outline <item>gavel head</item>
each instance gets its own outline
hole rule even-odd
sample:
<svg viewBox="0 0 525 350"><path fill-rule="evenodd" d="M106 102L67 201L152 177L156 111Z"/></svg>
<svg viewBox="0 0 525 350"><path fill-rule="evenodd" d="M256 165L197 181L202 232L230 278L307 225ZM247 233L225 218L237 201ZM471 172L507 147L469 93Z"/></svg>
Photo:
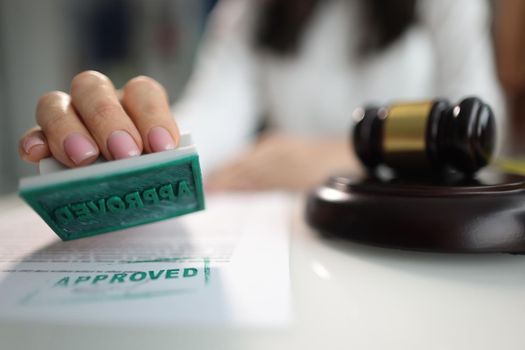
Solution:
<svg viewBox="0 0 525 350"><path fill-rule="evenodd" d="M489 163L494 150L496 129L494 116L490 107L477 97L464 98L458 105L452 105L447 101L442 99L412 103L398 103L383 107L375 107L359 108L354 112L355 124L353 131L353 143L356 154L369 171L373 171L380 165L385 165L393 169L396 173L413 175L440 172L448 168L470 176Z"/></svg>

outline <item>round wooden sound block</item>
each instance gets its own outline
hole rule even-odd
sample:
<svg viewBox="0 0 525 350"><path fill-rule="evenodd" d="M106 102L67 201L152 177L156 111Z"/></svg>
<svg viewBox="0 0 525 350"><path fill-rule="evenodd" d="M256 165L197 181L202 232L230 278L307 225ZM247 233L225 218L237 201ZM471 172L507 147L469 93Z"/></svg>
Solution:
<svg viewBox="0 0 525 350"><path fill-rule="evenodd" d="M435 179L417 180L406 180L379 178L371 178L363 179L340 176L330 178L326 184L313 191L309 197L306 210L306 218L309 224L325 234L373 245L403 249L442 252L466 252L479 253L486 252L525 253L525 177L502 173L490 168L479 173L475 178L466 179L457 174Z"/></svg>

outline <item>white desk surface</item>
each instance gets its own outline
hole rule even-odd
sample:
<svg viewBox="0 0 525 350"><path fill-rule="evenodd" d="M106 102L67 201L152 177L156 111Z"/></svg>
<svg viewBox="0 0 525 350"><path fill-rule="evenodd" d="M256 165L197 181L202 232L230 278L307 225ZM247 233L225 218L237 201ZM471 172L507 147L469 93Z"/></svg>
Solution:
<svg viewBox="0 0 525 350"><path fill-rule="evenodd" d="M525 256L501 255L452 255L406 252L364 246L347 242L323 240L302 222L302 202L298 201L291 234L291 273L294 319L289 329L282 331L237 331L213 328L154 328L125 328L118 325L109 328L68 326L48 324L24 324L8 323L0 324L0 349L254 349L494 349L525 349L523 330L525 314ZM9 198L0 202L0 210L20 204L17 199Z"/></svg>

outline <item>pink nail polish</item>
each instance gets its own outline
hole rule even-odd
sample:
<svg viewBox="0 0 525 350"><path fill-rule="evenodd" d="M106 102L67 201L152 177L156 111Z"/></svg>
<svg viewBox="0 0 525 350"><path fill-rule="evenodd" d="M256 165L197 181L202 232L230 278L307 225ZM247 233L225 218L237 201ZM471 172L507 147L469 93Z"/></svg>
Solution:
<svg viewBox="0 0 525 350"><path fill-rule="evenodd" d="M107 141L107 146L114 159L120 159L134 157L140 155L140 151L137 145L134 140L128 132L122 130L118 130L111 133L111 134Z"/></svg>
<svg viewBox="0 0 525 350"><path fill-rule="evenodd" d="M81 164L84 161L97 155L97 150L90 140L83 135L78 133L73 133L66 138L63 145L65 152L70 159L77 165Z"/></svg>
<svg viewBox="0 0 525 350"><path fill-rule="evenodd" d="M174 149L176 146L174 141L171 135L165 128L161 127L153 127L148 134L148 138L151 149L153 152L157 152L169 150Z"/></svg>
<svg viewBox="0 0 525 350"><path fill-rule="evenodd" d="M25 139L23 145L23 149L26 154L29 154L32 148L38 146L43 145L45 144L44 140L40 137L36 135L31 135Z"/></svg>

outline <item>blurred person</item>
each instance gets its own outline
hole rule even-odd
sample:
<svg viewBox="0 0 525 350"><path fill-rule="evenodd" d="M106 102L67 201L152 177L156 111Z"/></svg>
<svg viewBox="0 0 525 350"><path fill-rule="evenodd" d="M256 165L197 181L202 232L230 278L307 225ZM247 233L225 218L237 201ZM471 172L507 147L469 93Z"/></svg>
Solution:
<svg viewBox="0 0 525 350"><path fill-rule="evenodd" d="M73 78L70 93L51 92L42 97L37 106L37 126L21 137L19 149L22 158L33 163L52 155L68 167L89 165L101 154L108 159L118 159L175 148L179 135L179 128L192 131L201 156L207 188L213 190L254 190L277 189L304 190L316 184L329 174L358 168L348 142L352 109L365 103L443 97L455 101L467 95L478 95L492 106L502 125L504 108L495 72L491 41L489 3L484 0L396 0L222 0L214 11L191 79L182 98L170 109L163 87L150 78L141 76L131 80L120 90L116 91L110 80L101 73L86 71ZM261 133L256 132L262 124L266 125Z"/></svg>

